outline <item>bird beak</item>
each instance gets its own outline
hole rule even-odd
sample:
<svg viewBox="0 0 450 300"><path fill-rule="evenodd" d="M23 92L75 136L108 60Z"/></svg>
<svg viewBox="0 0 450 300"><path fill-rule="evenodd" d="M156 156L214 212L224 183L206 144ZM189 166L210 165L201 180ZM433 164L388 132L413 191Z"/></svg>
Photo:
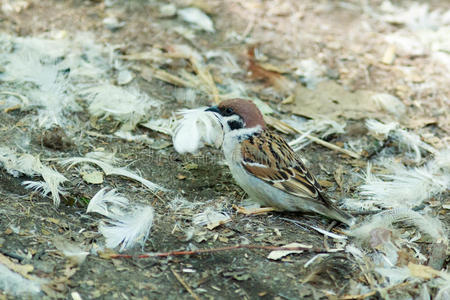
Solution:
<svg viewBox="0 0 450 300"><path fill-rule="evenodd" d="M220 112L218 106L212 106L208 108L204 111L207 111L214 112L220 114Z"/></svg>

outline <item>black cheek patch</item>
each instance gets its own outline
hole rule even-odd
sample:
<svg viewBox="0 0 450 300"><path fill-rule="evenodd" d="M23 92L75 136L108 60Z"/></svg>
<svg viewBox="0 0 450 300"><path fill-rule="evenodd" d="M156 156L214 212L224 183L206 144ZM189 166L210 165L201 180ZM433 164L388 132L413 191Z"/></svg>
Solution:
<svg viewBox="0 0 450 300"><path fill-rule="evenodd" d="M228 124L231 130L239 129L243 128L243 124L242 122L233 120L234 121L228 121Z"/></svg>

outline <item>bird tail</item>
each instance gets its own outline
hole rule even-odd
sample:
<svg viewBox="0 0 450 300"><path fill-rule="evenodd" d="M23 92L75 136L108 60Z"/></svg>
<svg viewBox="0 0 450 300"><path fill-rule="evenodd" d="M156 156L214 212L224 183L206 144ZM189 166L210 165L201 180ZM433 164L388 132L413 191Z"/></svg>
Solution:
<svg viewBox="0 0 450 300"><path fill-rule="evenodd" d="M324 202L320 203L320 207L316 207L316 211L320 214L339 221L349 226L351 226L355 224L355 218L351 215L335 206L335 204L327 197L321 194L320 199Z"/></svg>
<svg viewBox="0 0 450 300"><path fill-rule="evenodd" d="M347 224L345 225L351 226L355 224L355 218L348 213L340 209L333 205L332 206L328 208L328 211L326 215L341 222Z"/></svg>

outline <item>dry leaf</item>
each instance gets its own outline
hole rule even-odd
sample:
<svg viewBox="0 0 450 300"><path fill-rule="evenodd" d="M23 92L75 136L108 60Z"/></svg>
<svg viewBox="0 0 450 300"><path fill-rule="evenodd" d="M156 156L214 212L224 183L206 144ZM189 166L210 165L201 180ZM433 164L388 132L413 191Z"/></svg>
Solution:
<svg viewBox="0 0 450 300"><path fill-rule="evenodd" d="M440 276L441 272L434 269L428 266L421 265L412 263L410 262L408 265L408 267L412 276L425 279L430 279L436 276Z"/></svg>
<svg viewBox="0 0 450 300"><path fill-rule="evenodd" d="M87 183L96 184L101 184L103 181L103 172L97 171L93 171L95 172L87 173L83 173L82 175L83 181L84 179Z"/></svg>
<svg viewBox="0 0 450 300"><path fill-rule="evenodd" d="M309 89L301 85L297 86L295 90L295 103L282 106L282 110L294 113L294 114L310 118L325 117L331 119L336 120L340 117L357 120L370 117L373 118L386 118L386 113L374 97L377 93L365 90L359 90L355 92L351 92L347 90L342 86L333 81L325 81L319 83L314 90Z"/></svg>
<svg viewBox="0 0 450 300"><path fill-rule="evenodd" d="M22 276L27 277L26 275L34 270L34 268L33 266L29 264L25 265L18 264L11 261L9 258L2 254L0 254L0 263L4 265L11 270L22 275Z"/></svg>

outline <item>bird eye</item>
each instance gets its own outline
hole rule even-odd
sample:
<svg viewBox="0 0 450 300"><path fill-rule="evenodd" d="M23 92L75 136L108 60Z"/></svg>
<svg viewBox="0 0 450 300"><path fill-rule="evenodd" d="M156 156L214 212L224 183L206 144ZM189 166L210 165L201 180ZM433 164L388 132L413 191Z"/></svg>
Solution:
<svg viewBox="0 0 450 300"><path fill-rule="evenodd" d="M225 113L226 115L230 115L234 113L233 109L229 107L225 109Z"/></svg>

